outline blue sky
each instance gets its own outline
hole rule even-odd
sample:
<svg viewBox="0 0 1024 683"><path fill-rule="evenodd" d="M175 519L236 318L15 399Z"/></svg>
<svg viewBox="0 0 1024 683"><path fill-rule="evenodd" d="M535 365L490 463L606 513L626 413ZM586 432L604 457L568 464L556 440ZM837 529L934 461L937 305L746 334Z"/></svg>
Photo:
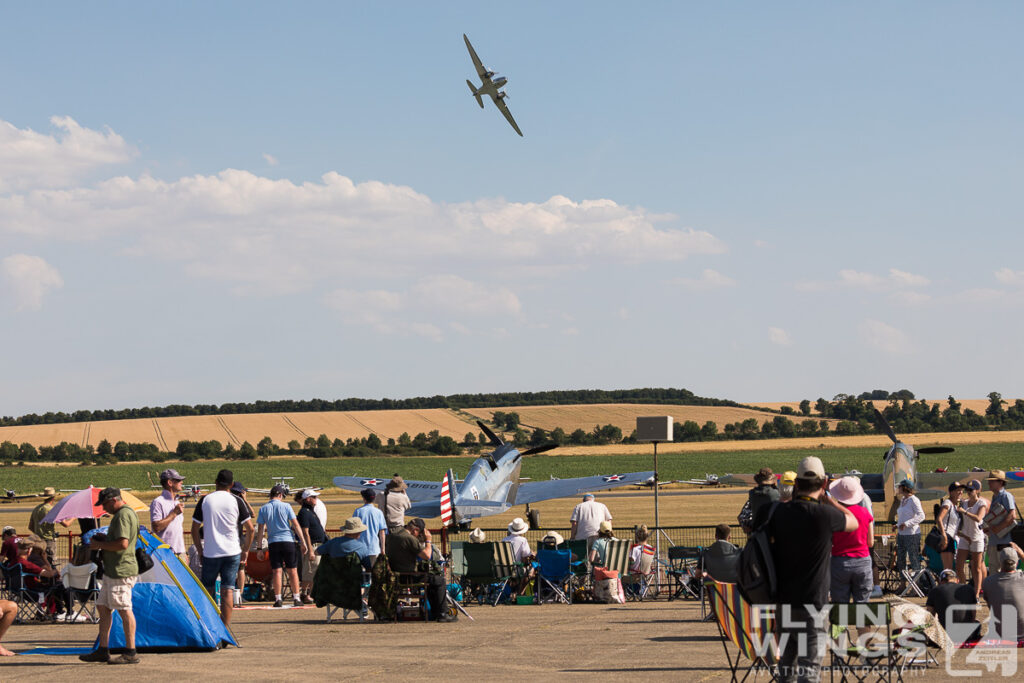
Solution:
<svg viewBox="0 0 1024 683"><path fill-rule="evenodd" d="M8 6L0 34L0 349L7 364L0 380L0 413L286 398L395 397L461 392L671 386L742 401L793 400L880 388L909 388L924 397L1024 396L1021 308L1024 297L1021 218L1022 151L1019 29L1024 12L1016 3L765 4L564 2L516 4L328 3L105 3ZM508 76L509 105L526 136L517 137L492 106L479 110L463 82L474 74L460 35L466 32L486 65Z"/></svg>

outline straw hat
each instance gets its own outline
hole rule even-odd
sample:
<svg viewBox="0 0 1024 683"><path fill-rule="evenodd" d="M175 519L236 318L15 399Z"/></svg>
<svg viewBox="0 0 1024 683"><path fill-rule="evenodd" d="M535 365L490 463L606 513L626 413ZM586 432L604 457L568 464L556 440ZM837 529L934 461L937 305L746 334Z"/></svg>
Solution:
<svg viewBox="0 0 1024 683"><path fill-rule="evenodd" d="M365 532L368 528L359 517L354 516L347 519L339 532L344 535L359 533Z"/></svg>
<svg viewBox="0 0 1024 683"><path fill-rule="evenodd" d="M469 541L473 543L483 543L486 539L486 535L481 528L478 527L473 529L469 535Z"/></svg>
<svg viewBox="0 0 1024 683"><path fill-rule="evenodd" d="M52 487L45 487L43 490L43 495L47 497L52 497L56 495L56 490Z"/></svg>
<svg viewBox="0 0 1024 683"><path fill-rule="evenodd" d="M860 480L856 477L850 476L846 476L832 482L829 486L829 491L834 498L845 505L852 505L860 503L864 496L864 491Z"/></svg>
<svg viewBox="0 0 1024 683"><path fill-rule="evenodd" d="M508 526L508 533L515 535L524 535L529 529L529 525L521 518L515 518Z"/></svg>
<svg viewBox="0 0 1024 683"><path fill-rule="evenodd" d="M993 480L1005 483L1006 479L1006 475L1005 471L1001 470L991 470L986 480L993 481Z"/></svg>

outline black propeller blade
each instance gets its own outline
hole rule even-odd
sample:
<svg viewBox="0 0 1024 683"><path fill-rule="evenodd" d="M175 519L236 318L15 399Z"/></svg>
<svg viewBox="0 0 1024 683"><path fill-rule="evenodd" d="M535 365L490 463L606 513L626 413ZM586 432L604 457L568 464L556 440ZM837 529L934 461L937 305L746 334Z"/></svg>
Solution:
<svg viewBox="0 0 1024 683"><path fill-rule="evenodd" d="M496 447L503 445L504 442L489 428L481 421L478 420L477 423L480 428L488 437L493 445Z"/></svg>
<svg viewBox="0 0 1024 683"><path fill-rule="evenodd" d="M553 443L549 443L531 448L527 450L520 453L521 456L526 456L548 451L558 447L558 444Z"/></svg>
<svg viewBox="0 0 1024 683"><path fill-rule="evenodd" d="M891 440L894 444L899 443L899 441L890 425L880 411L876 408L874 412L878 425Z"/></svg>
<svg viewBox="0 0 1024 683"><path fill-rule="evenodd" d="M915 449L918 453L925 454L937 454L954 452L955 449L952 447L946 447L937 446L933 447L924 447Z"/></svg>

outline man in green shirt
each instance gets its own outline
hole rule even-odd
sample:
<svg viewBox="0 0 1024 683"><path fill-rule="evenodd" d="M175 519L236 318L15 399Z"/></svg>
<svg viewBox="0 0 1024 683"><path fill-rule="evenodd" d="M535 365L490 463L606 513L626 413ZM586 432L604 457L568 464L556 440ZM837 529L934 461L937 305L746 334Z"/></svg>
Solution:
<svg viewBox="0 0 1024 683"><path fill-rule="evenodd" d="M54 553L57 534L54 523L42 523L43 518L53 509L56 492L53 487L46 487L43 491L44 501L32 511L28 527L30 532L38 536L45 541L47 558L52 565L54 561ZM60 523L66 527L70 525L70 520L66 520Z"/></svg>
<svg viewBox="0 0 1024 683"><path fill-rule="evenodd" d="M134 664L140 661L136 653L135 642L136 621L132 609L132 589L138 579L138 569L135 552L139 529L139 521L135 512L122 501L120 489L109 487L99 492L98 501L106 513L113 515L105 538L98 540L95 535L90 541L89 548L101 551L104 573L101 590L96 600L100 615L99 630L99 646L95 651L79 657L83 662L106 662L112 664ZM121 616L125 637L125 653L115 659L111 659L109 653L109 637L112 624L112 612L116 609Z"/></svg>

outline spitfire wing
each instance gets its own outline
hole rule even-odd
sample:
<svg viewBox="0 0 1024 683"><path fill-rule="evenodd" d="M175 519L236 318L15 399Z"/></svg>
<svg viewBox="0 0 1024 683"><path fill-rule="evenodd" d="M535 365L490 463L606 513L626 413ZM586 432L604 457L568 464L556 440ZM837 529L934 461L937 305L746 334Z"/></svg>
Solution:
<svg viewBox="0 0 1024 683"><path fill-rule="evenodd" d="M505 118L519 135L524 136L514 119L509 109L502 99L495 99L495 103Z"/></svg>
<svg viewBox="0 0 1024 683"><path fill-rule="evenodd" d="M620 486L640 484L654 475L653 471L616 475L594 476L588 477L531 482L524 483L519 486L514 504L519 505L553 499L579 495L591 491L615 488Z"/></svg>
<svg viewBox="0 0 1024 683"><path fill-rule="evenodd" d="M478 76L485 80L490 80L484 75L487 73L487 69L482 64L467 36L464 34L464 40L473 62Z"/></svg>
<svg viewBox="0 0 1024 683"><path fill-rule="evenodd" d="M948 485L955 481L965 483L973 479L977 479L983 483L987 477L987 472L948 472L944 473L932 472L925 473L917 472L917 484L923 488L941 489L944 496L948 489ZM1024 486L1024 470L1006 472L1006 488L1012 488ZM983 491L988 488L983 485Z"/></svg>
<svg viewBox="0 0 1024 683"><path fill-rule="evenodd" d="M367 488L372 489L379 493L383 493L390 477L354 477L338 476L333 479L334 485L339 488L352 491L360 491ZM414 503L433 499L440 500L441 483L439 482L405 480L408 487L406 492L410 499Z"/></svg>
<svg viewBox="0 0 1024 683"><path fill-rule="evenodd" d="M720 477L718 480L719 483L725 485L752 486L755 484L753 474L728 474Z"/></svg>

